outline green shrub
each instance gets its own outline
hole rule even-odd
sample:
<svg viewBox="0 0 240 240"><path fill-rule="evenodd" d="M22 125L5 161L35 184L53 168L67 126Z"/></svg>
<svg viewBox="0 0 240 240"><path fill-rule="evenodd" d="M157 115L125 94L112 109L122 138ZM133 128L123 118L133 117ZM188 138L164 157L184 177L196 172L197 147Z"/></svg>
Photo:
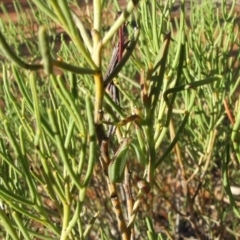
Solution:
<svg viewBox="0 0 240 240"><path fill-rule="evenodd" d="M239 89L239 34L235 10L236 0L230 7L223 0L219 8L211 1L204 0L200 6L192 1L189 17L185 4L189 4L182 0L179 10L179 18L170 16L174 1L130 1L122 10L122 14L115 20L108 20L103 13L108 13L110 8L115 12L120 9L117 2L93 0L93 6L86 5L85 12L73 1L57 1L31 0L27 11L17 2L13 2L18 18L17 24L6 20L0 20L1 86L0 162L1 166L0 185L0 236L5 239L118 239L162 239L180 239L184 236L192 236L198 239L234 239L239 237L239 210L235 195L239 194L239 163L240 159L239 138L240 118ZM127 21L129 39L123 57L110 75L103 81L112 46L109 41L118 42L114 36ZM106 85L112 81L120 92L120 106L105 91ZM108 137L107 132L111 124L117 128L113 136ZM8 13L2 4L2 9L7 20Z"/></svg>

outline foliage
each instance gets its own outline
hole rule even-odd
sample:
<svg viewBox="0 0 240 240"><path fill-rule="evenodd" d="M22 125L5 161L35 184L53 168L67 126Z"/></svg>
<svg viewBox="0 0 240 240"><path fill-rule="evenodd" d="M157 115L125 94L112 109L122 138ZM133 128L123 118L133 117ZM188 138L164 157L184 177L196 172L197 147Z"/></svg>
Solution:
<svg viewBox="0 0 240 240"><path fill-rule="evenodd" d="M85 5L85 11L74 1L58 1L30 0L27 13L17 1L14 6L18 16L18 24L4 20L0 21L1 86L0 91L2 103L0 114L0 162L1 166L0 189L0 202L1 237L5 239L120 239L171 239L192 236L198 239L234 239L239 237L239 210L235 195L239 194L239 163L240 159L239 138L240 116L239 93L239 31L235 12L236 0L229 7L224 0L218 9L212 1L206 0L200 5L192 2L190 14L187 18L185 0L180 1L179 18L170 17L174 1L131 1L123 7L121 16L115 21L102 17L103 13L109 14L107 9L121 10L117 2L93 0L93 6ZM103 74L107 65L111 44L118 30L128 20L129 41L122 59L108 78L103 82ZM104 90L112 80L121 93L121 105L116 104ZM111 138L106 137L109 125L116 125L117 131ZM5 19L11 18L2 4Z"/></svg>

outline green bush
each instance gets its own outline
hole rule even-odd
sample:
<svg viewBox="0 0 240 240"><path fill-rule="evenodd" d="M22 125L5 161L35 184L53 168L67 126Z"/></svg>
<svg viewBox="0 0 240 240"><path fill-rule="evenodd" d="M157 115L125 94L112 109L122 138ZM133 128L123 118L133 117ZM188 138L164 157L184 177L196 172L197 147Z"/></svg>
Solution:
<svg viewBox="0 0 240 240"><path fill-rule="evenodd" d="M240 119L239 88L239 36L235 0L229 7L224 0L218 7L209 0L202 1L201 5L181 0L179 11L179 18L171 16L175 1L130 1L126 6L122 6L122 14L115 20L106 16L111 8L114 16L120 8L117 2L93 0L93 5L86 4L83 11L75 1L57 1L31 0L27 9L23 9L18 1L13 3L18 17L17 24L7 20L0 20L1 87L0 162L1 166L0 185L0 236L4 239L178 239L191 236L197 239L237 239L239 235L239 203L236 198L239 194L239 163L240 159L239 138ZM103 77L113 46L119 41L116 37L118 30L127 22L129 39L123 57L104 82ZM120 92L120 106L105 91L106 85L112 81ZM116 133L109 138L106 133L111 125L116 126ZM3 4L2 9L6 19L10 18ZM186 4L190 6L191 11L186 11Z"/></svg>

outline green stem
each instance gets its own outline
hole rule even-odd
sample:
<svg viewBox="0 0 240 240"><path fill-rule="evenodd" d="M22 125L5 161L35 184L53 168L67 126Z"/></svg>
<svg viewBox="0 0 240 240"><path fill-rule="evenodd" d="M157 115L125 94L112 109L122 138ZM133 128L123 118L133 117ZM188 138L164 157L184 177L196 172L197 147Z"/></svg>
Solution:
<svg viewBox="0 0 240 240"><path fill-rule="evenodd" d="M93 23L94 30L98 32L99 33L100 33L102 24L101 21L102 17L102 13L101 0L94 0L93 3L94 15L93 13L94 18Z"/></svg>
<svg viewBox="0 0 240 240"><path fill-rule="evenodd" d="M9 236L11 236L13 240L19 240L19 239L16 232L13 228L12 223L10 220L11 219L7 216L6 215L2 209L0 207L0 218L1 224L4 228L7 233L11 235Z"/></svg>
<svg viewBox="0 0 240 240"><path fill-rule="evenodd" d="M63 142L59 133L59 129L54 115L51 109L49 109L47 110L49 118L54 134L56 142L57 147L62 161L63 161L64 165L66 168L67 172L71 178L71 179L80 190L81 188L81 187L78 179L71 166L65 150L63 144Z"/></svg>
<svg viewBox="0 0 240 240"><path fill-rule="evenodd" d="M137 4L138 4L139 0L130 0L126 8L124 9L122 13L115 22L110 29L107 34L103 37L102 41L102 45L106 45L107 43L113 36L117 31L127 20L130 15L133 11Z"/></svg>
<svg viewBox="0 0 240 240"><path fill-rule="evenodd" d="M155 168L157 168L165 159L167 155L171 152L178 140L180 136L180 134L183 130L184 129L186 124L187 124L188 116L189 118L189 113L186 113L178 130L174 138L170 144L169 145L167 149L164 153L160 158L157 162L156 160Z"/></svg>
<svg viewBox="0 0 240 240"><path fill-rule="evenodd" d="M53 65L64 70L74 73L79 74L85 74L92 75L96 73L98 71L96 70L85 68L80 67L72 65L73 64L69 64L65 62L52 59L52 61Z"/></svg>
<svg viewBox="0 0 240 240"><path fill-rule="evenodd" d="M14 211L12 214L13 217L18 227L18 228L21 232L25 240L31 240L31 239L28 232L26 228L27 227L23 225L23 221L21 217L19 217L18 213Z"/></svg>
<svg viewBox="0 0 240 240"><path fill-rule="evenodd" d="M12 50L11 48L7 43L1 32L0 33L0 48L2 51L5 57L12 61L12 62L18 66L27 70L31 70L33 71L42 69L44 67L40 64L30 64L26 63L19 58Z"/></svg>
<svg viewBox="0 0 240 240"><path fill-rule="evenodd" d="M88 166L85 178L83 185L86 186L88 185L90 180L92 176L94 165L96 158L96 138L94 122L93 112L91 100L89 95L87 95L85 99L86 105L87 116L89 129L89 142L90 140L89 147L89 155Z"/></svg>

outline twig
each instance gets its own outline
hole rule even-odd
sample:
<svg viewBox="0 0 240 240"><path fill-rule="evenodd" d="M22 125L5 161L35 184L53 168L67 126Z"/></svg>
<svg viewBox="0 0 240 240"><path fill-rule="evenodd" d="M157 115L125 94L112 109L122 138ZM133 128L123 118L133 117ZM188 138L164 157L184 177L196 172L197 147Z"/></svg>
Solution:
<svg viewBox="0 0 240 240"><path fill-rule="evenodd" d="M112 52L112 56L105 75L104 77L104 81L106 81L106 80L111 73L112 73L117 64L121 61L124 49L125 49L128 43L129 42L125 43L125 39L127 35L126 25L125 24L119 28L119 40L117 44L115 46ZM107 88L106 88L109 94L115 103L118 105L120 104L119 97L119 91L113 81L111 81L107 86ZM108 136L108 138L113 135L116 129L116 126L111 125L108 131L107 138ZM120 14L120 11L117 16L118 18Z"/></svg>

